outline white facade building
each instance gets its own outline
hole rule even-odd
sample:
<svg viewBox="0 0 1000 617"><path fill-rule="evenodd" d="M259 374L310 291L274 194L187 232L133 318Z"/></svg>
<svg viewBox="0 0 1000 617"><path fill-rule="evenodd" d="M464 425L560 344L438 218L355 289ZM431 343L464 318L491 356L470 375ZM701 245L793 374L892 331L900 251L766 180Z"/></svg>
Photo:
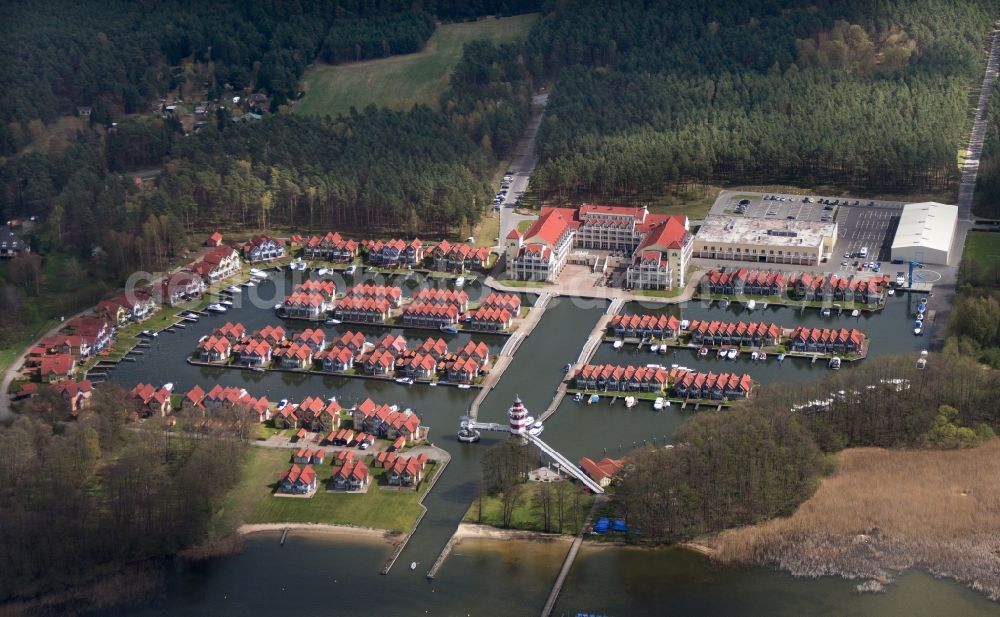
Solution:
<svg viewBox="0 0 1000 617"><path fill-rule="evenodd" d="M891 256L892 260L914 261L942 265L949 265L952 245L957 224L958 206L932 202L919 202L905 205L891 246Z"/></svg>

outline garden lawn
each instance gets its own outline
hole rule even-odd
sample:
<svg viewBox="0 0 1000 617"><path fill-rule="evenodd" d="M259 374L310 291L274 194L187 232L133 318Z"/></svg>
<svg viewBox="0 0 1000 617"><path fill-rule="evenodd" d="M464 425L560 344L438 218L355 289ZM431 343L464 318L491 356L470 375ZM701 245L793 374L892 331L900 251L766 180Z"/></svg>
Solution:
<svg viewBox="0 0 1000 617"><path fill-rule="evenodd" d="M963 257L974 259L983 270L990 271L1000 270L1000 233L970 231L967 235Z"/></svg>
<svg viewBox="0 0 1000 617"><path fill-rule="evenodd" d="M435 108L442 92L447 89L452 71L459 61L464 43L485 39L499 43L523 38L537 19L536 13L498 19L487 18L472 22L439 25L421 52L362 62L336 65L319 64L304 76L305 97L295 106L294 113L323 116L346 114L352 106L359 110L370 104L404 110L421 103Z"/></svg>
<svg viewBox="0 0 1000 617"><path fill-rule="evenodd" d="M316 467L320 487L312 498L279 497L274 495L279 474L291 466L292 449L251 447L247 453L241 480L225 499L220 510L217 524L224 529L243 523L311 523L346 525L404 532L411 528L422 510L418 500L435 471L436 465L428 463L425 480L419 492L406 490L388 491L378 486L383 470L371 468L368 456L366 462L373 475L372 484L366 494L352 494L326 491L333 465L328 462Z"/></svg>

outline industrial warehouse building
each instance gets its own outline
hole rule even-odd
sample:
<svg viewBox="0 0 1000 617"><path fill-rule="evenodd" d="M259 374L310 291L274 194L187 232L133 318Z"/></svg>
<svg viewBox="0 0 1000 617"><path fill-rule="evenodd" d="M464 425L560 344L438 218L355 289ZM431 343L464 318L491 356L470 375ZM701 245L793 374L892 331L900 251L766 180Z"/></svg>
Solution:
<svg viewBox="0 0 1000 617"><path fill-rule="evenodd" d="M949 263L952 244L957 223L958 206L942 204L935 202L922 202L904 205L899 224L892 243L891 256L892 260L913 261L932 264L945 265Z"/></svg>
<svg viewBox="0 0 1000 617"><path fill-rule="evenodd" d="M832 222L820 222L758 218L747 218L740 216L711 215L705 219L694 239L693 257L700 258L803 265L815 265L831 254L837 238L837 224Z"/></svg>

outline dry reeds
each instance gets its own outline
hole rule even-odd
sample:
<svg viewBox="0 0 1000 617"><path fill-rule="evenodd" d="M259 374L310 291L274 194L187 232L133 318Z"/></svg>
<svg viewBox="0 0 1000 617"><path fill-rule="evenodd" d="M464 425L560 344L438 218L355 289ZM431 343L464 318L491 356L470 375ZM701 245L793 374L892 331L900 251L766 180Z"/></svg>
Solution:
<svg viewBox="0 0 1000 617"><path fill-rule="evenodd" d="M1000 599L1000 439L974 449L951 451L860 449L846 450L837 455L838 472L823 481L813 497L802 504L792 516L749 527L727 531L698 541L714 549L714 557L724 562L775 565L798 576L838 575L886 583L889 577L884 570L921 567L936 575L955 578L995 599Z"/></svg>

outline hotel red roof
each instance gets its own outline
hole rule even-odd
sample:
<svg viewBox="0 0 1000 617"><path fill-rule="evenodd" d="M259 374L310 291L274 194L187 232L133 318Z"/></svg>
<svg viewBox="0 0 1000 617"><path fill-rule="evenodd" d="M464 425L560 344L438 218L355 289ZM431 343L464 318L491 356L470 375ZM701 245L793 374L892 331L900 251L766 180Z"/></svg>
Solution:
<svg viewBox="0 0 1000 617"><path fill-rule="evenodd" d="M568 228L575 227L572 214L572 209L551 208L544 209L542 214L524 234L525 243L542 244L550 248L555 246L559 239Z"/></svg>

